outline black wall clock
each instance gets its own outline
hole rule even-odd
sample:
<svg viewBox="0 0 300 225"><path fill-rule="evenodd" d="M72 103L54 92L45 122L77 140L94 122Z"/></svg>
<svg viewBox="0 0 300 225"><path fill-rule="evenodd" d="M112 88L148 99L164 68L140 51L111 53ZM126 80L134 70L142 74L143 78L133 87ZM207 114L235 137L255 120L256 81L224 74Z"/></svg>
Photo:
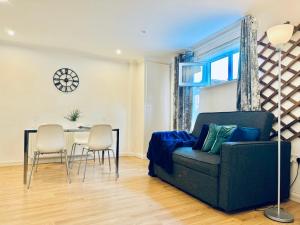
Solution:
<svg viewBox="0 0 300 225"><path fill-rule="evenodd" d="M53 82L57 89L61 91L66 93L74 91L79 85L79 78L77 74L71 69L67 68L62 68L58 70L57 70L54 75L53 78Z"/></svg>

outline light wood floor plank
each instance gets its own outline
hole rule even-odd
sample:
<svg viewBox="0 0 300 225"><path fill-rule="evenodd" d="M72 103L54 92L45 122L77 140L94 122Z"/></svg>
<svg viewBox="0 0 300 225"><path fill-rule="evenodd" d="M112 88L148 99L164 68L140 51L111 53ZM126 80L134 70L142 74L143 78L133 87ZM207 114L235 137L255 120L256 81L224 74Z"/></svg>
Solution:
<svg viewBox="0 0 300 225"><path fill-rule="evenodd" d="M262 211L251 210L230 215L215 209L156 178L152 178L147 175L147 161L131 157L121 157L120 177L117 182L113 173L109 173L108 165L100 167L98 164L94 165L92 161L88 165L85 184L81 182L82 174L77 176L77 165L75 164L71 173L72 183L67 185L64 164L43 164L39 166L38 172L34 174L30 191L22 183L22 166L0 167L0 224L7 225L117 225L238 225L270 225L279 224L264 218ZM290 201L283 204L284 208L288 209L295 217L295 224L300 224L300 204Z"/></svg>

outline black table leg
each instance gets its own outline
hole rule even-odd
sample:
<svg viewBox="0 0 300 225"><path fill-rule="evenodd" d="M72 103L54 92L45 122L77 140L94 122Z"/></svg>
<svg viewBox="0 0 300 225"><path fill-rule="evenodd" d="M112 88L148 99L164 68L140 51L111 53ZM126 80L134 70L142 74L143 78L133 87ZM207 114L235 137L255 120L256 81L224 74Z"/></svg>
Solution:
<svg viewBox="0 0 300 225"><path fill-rule="evenodd" d="M24 162L23 171L24 169L23 174L23 183L26 184L27 182L27 178L28 162L28 147L29 137L29 133L26 129L24 132Z"/></svg>
<svg viewBox="0 0 300 225"><path fill-rule="evenodd" d="M119 177L119 129L117 129L116 132L117 132L116 145L116 175L118 179Z"/></svg>

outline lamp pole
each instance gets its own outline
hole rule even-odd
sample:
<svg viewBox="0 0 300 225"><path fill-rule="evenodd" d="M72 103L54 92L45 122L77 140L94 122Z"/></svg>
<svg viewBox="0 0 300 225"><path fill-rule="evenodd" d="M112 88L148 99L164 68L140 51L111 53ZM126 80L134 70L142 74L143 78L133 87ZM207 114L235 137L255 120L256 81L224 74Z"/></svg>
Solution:
<svg viewBox="0 0 300 225"><path fill-rule="evenodd" d="M278 58L278 192L277 197L278 199L277 204L278 210L278 215L280 215L280 207L281 201L280 203L281 189L281 48L277 48L279 60Z"/></svg>
<svg viewBox="0 0 300 225"><path fill-rule="evenodd" d="M278 175L277 206L270 207L264 210L264 215L270 219L278 222L285 223L289 223L294 221L294 217L290 214L284 210L280 208L281 202L280 203L281 197L281 79L281 58L282 46L289 41L292 36L294 27L289 24L284 24L282 25L278 25L271 28L267 32L269 40L273 45L277 46L276 51L278 54L278 97L278 136L277 140L278 148Z"/></svg>

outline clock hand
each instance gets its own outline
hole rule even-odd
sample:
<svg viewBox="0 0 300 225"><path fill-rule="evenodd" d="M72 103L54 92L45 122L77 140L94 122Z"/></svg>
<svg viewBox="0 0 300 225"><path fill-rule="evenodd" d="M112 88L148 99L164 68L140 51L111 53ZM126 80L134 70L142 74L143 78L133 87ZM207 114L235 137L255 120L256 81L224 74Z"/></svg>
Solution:
<svg viewBox="0 0 300 225"><path fill-rule="evenodd" d="M63 80L65 79L59 78L54 78L54 80Z"/></svg>

